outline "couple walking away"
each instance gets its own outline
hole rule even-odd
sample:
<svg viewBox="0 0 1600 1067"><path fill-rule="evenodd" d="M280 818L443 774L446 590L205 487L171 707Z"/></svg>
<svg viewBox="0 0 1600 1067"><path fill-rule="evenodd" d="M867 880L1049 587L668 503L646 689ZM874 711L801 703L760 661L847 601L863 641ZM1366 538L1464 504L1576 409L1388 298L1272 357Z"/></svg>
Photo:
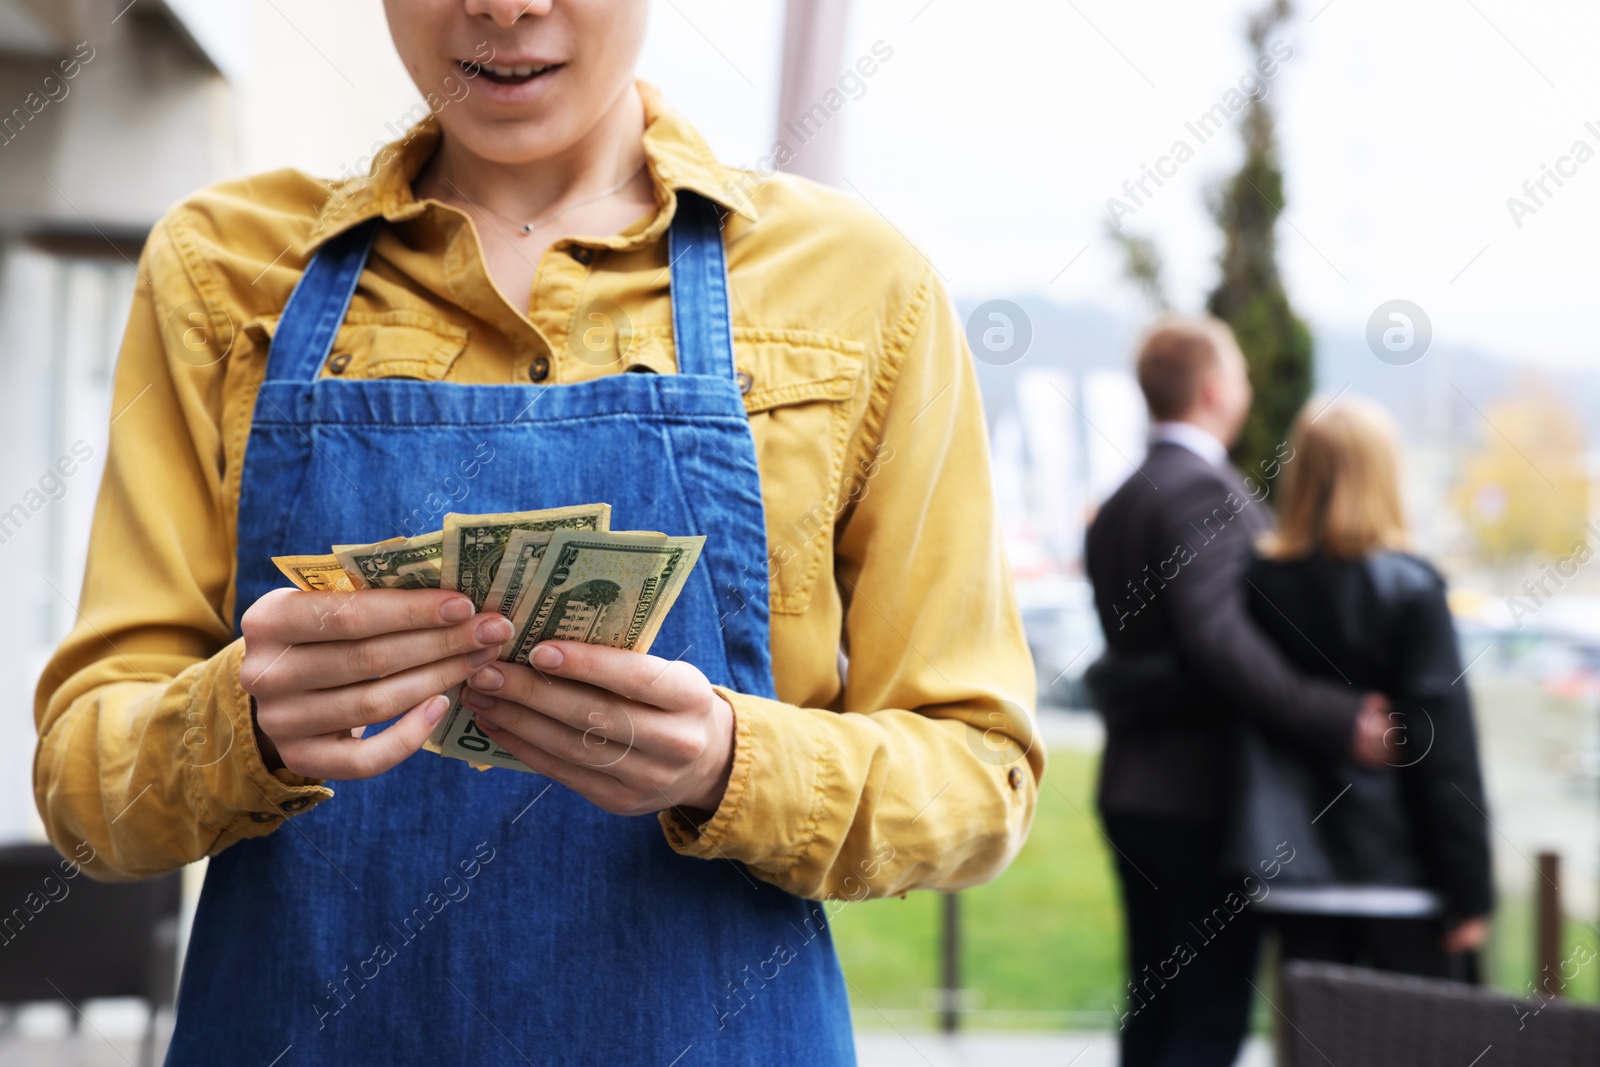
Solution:
<svg viewBox="0 0 1600 1067"><path fill-rule="evenodd" d="M1442 578L1430 564L1409 552L1399 490L1397 434L1381 408L1350 396L1308 403L1274 457L1243 478L1227 454L1249 411L1252 394L1243 357L1228 327L1215 319L1170 317L1152 328L1137 351L1137 374L1154 429L1143 465L1103 504L1087 535L1086 562L1108 648L1087 679L1108 728L1097 801L1116 859L1126 915L1128 980L1121 1018L1123 1067L1232 1064L1247 1029L1262 933L1275 930L1282 957L1331 960L1437 977L1472 977L1493 903L1484 798L1470 705ZM1279 522L1275 529L1266 502L1276 487Z"/></svg>

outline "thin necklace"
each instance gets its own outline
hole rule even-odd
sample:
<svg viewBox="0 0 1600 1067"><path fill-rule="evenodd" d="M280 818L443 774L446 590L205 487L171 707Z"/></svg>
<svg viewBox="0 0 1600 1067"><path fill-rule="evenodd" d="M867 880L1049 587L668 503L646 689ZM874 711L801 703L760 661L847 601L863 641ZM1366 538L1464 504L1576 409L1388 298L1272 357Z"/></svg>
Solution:
<svg viewBox="0 0 1600 1067"><path fill-rule="evenodd" d="M618 184L603 192L565 206L543 217L525 222L510 218L485 205L480 205L464 194L449 178L441 176L442 180L454 190L458 197L476 209L496 217L514 227L520 236L526 236L564 214L578 208L613 196L631 183L646 166L646 162L642 162L639 166Z"/></svg>

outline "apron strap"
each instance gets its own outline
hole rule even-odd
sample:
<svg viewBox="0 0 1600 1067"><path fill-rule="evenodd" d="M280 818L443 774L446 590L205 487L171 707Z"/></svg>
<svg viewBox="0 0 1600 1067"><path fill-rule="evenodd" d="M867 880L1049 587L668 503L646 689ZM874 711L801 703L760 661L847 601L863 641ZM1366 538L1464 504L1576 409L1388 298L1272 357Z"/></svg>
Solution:
<svg viewBox="0 0 1600 1067"><path fill-rule="evenodd" d="M679 373L733 379L735 371L725 253L722 237L720 209L711 201L687 190L678 190L676 214L669 228L668 247L674 339Z"/></svg>
<svg viewBox="0 0 1600 1067"><path fill-rule="evenodd" d="M382 222L382 217L375 217L331 238L316 252L302 274L278 322L269 351L266 380L309 380L317 377L343 321Z"/></svg>

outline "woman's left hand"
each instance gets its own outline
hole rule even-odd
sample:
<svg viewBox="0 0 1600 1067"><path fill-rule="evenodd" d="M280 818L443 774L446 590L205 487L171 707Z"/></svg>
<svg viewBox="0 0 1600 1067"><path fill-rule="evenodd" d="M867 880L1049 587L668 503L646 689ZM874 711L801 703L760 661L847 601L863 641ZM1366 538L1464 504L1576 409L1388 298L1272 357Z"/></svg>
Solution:
<svg viewBox="0 0 1600 1067"><path fill-rule="evenodd" d="M463 692L464 702L475 709L477 723L488 737L534 770L574 790L605 811L620 815L642 815L674 807L696 823L710 819L725 792L734 752L734 710L693 665L626 650L566 641L547 641L533 649L530 666L496 661L471 675Z"/></svg>

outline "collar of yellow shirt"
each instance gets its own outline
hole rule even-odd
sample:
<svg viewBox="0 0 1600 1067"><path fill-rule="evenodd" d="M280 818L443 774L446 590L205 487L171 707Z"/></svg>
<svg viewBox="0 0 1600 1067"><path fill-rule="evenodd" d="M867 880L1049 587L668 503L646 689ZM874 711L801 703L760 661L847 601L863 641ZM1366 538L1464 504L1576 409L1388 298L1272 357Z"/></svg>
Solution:
<svg viewBox="0 0 1600 1067"><path fill-rule="evenodd" d="M643 147L660 209L645 229L591 240L599 245L618 249L636 247L659 240L675 214L677 190L686 189L699 193L753 223L759 215L746 189L761 181L758 174L721 164L698 132L685 118L667 106L657 88L641 80L635 83L643 103L646 119ZM305 259L327 239L377 215L394 222L415 218L429 209L427 202L416 200L410 184L436 148L442 131L437 115L453 102L448 98L438 97L428 100L429 112L398 139L376 150L370 174L337 187L298 250Z"/></svg>

